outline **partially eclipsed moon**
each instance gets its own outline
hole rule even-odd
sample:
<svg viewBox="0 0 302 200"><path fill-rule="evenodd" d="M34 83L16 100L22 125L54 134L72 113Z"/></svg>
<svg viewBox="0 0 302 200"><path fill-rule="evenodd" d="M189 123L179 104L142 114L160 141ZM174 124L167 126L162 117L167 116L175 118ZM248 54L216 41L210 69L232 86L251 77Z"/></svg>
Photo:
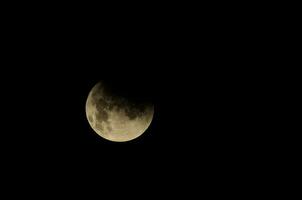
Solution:
<svg viewBox="0 0 302 200"><path fill-rule="evenodd" d="M113 93L101 82L94 86L90 92L86 102L86 115L89 123L92 128L97 134L106 139L112 141L119 142L123 142L132 140L138 137L144 133L147 129L151 123L153 118L154 112L154 107L151 103L132 101L124 97L117 95Z"/></svg>

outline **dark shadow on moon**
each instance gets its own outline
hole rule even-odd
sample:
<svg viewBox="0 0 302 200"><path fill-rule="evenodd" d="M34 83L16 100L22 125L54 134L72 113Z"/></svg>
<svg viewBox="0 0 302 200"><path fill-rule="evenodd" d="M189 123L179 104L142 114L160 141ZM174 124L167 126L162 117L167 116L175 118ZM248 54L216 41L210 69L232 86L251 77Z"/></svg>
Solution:
<svg viewBox="0 0 302 200"><path fill-rule="evenodd" d="M120 88L114 88L108 87L102 82L100 82L92 89L87 101L86 107L88 115L88 120L93 129L100 135L108 139L106 136L116 138L113 140L126 140L131 138L130 137L137 137L144 132L143 128L147 128L150 124L152 120L154 111L154 105L148 100L140 97L141 92L137 91L137 94L132 93L135 89L128 90L128 88L123 86ZM123 133L125 130L125 135L118 133ZM130 94L127 92L130 91ZM134 134L138 134L137 136Z"/></svg>
<svg viewBox="0 0 302 200"><path fill-rule="evenodd" d="M133 119L139 118L143 116L147 113L148 108L150 108L150 106L148 105L134 105L130 106L127 106L125 110L126 114L130 120L135 120Z"/></svg>
<svg viewBox="0 0 302 200"><path fill-rule="evenodd" d="M125 97L120 96L120 92L117 94L113 92L112 88L107 88L101 84L97 84L93 90L92 95L93 103L96 107L98 111L97 119L100 121L108 122L108 113L106 112L110 112L114 110L118 112L124 111L126 115L130 120L134 120L143 116L148 112L151 107L152 109L152 105L149 103L144 102L138 99L128 99Z"/></svg>

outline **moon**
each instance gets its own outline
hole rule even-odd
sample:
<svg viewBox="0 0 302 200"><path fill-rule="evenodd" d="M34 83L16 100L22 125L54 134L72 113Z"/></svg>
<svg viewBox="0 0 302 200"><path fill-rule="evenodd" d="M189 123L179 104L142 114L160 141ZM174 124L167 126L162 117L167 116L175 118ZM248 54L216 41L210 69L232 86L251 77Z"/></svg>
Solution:
<svg viewBox="0 0 302 200"><path fill-rule="evenodd" d="M153 119L154 113L154 106L152 103L139 99L135 99L127 98L126 95L122 95L116 92L102 81L96 84L91 90L88 96L86 103L86 116L91 127L97 134L105 139L116 142L124 142L132 140L140 136L147 130L151 123Z"/></svg>

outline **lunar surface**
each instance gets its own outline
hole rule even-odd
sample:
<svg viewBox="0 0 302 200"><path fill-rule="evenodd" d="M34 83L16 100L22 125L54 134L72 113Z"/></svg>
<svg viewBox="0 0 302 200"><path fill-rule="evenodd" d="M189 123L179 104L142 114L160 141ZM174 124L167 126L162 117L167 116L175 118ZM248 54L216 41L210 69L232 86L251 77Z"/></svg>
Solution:
<svg viewBox="0 0 302 200"><path fill-rule="evenodd" d="M86 103L86 115L89 123L92 128L97 134L106 139L111 141L118 142L123 142L132 140L138 137L144 133L150 125L152 121L154 113L154 105L143 101L134 101L120 95L118 95L108 88L103 82L100 82L93 87L88 96Z"/></svg>

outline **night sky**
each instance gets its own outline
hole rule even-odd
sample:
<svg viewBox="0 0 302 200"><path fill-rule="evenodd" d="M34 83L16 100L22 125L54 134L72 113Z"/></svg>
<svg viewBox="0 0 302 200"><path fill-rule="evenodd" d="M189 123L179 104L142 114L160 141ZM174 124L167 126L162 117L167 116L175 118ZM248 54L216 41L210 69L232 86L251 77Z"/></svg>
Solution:
<svg viewBox="0 0 302 200"><path fill-rule="evenodd" d="M242 50L243 41L250 44L251 40L246 41L244 35L239 36L227 31L221 36L221 30L234 30L231 26L214 27L209 24L202 24L202 31L198 31L196 24L184 23L182 29L180 23L167 23L155 24L135 29L136 25L120 25L118 30L98 28L82 22L74 23L62 23L49 25L46 20L37 27L36 23L23 24L20 18L18 30L8 29L9 41L4 57L8 59L5 69L1 75L1 83L3 106L4 126L9 126L1 134L1 147L6 171L12 173L12 180L18 180L25 185L30 178L42 183L54 180L60 185L76 184L77 180L83 178L85 183L91 180L100 180L113 181L108 185L127 184L128 179L135 179L139 185L147 180L155 180L164 185L164 180L171 182L178 176L189 180L189 177L201 177L212 181L221 176L230 178L232 174L253 166L252 160L255 154L261 145L261 132L254 127L257 122L257 103L261 100L256 98L253 79L254 58ZM152 101L155 107L154 119L150 127L141 137L127 143L116 143L105 140L93 132L86 119L85 108L86 99L92 87L101 80L107 80L114 86L123 86L120 92Z"/></svg>
<svg viewBox="0 0 302 200"><path fill-rule="evenodd" d="M92 165L94 169L105 168L110 171L111 167L116 168L124 162L126 166L145 165L152 170L154 166L170 166L177 167L179 162L194 167L198 167L201 161L205 159L205 165L219 164L242 156L242 150L249 142L245 134L249 134L249 127L243 127L246 120L240 118L244 108L241 102L245 97L238 94L239 90L234 91L232 80L225 72L226 70L219 67L211 67L212 60L205 59L200 61L200 67L194 67L188 66L187 61L191 59L188 54L178 55L168 55L180 60L164 59L159 59L148 62L148 58L143 58L138 54L126 56L127 58L116 61L101 56L92 61L86 57L90 53L85 53L83 57L75 61L70 58L55 59L48 63L46 58L40 58L39 64L33 64L37 67L43 63L47 66L38 70L31 68L32 77L26 76L14 83L15 90L8 91L16 98L10 99L16 107L12 109L22 110L16 119L15 112L9 114L17 121L10 121L11 127L5 135L7 148L16 158L26 159L26 163L30 168L41 162L46 164L46 168L53 166L67 168L84 169L90 172L88 165ZM153 122L146 132L136 140L125 143L115 143L105 140L97 135L90 127L87 121L85 111L85 105L88 94L93 86L102 79L109 79L116 85L123 84L127 93L127 86L131 87L131 92L153 101L155 106L155 112ZM71 54L66 54L76 59L80 56ZM118 57L119 53L113 56Z"/></svg>

